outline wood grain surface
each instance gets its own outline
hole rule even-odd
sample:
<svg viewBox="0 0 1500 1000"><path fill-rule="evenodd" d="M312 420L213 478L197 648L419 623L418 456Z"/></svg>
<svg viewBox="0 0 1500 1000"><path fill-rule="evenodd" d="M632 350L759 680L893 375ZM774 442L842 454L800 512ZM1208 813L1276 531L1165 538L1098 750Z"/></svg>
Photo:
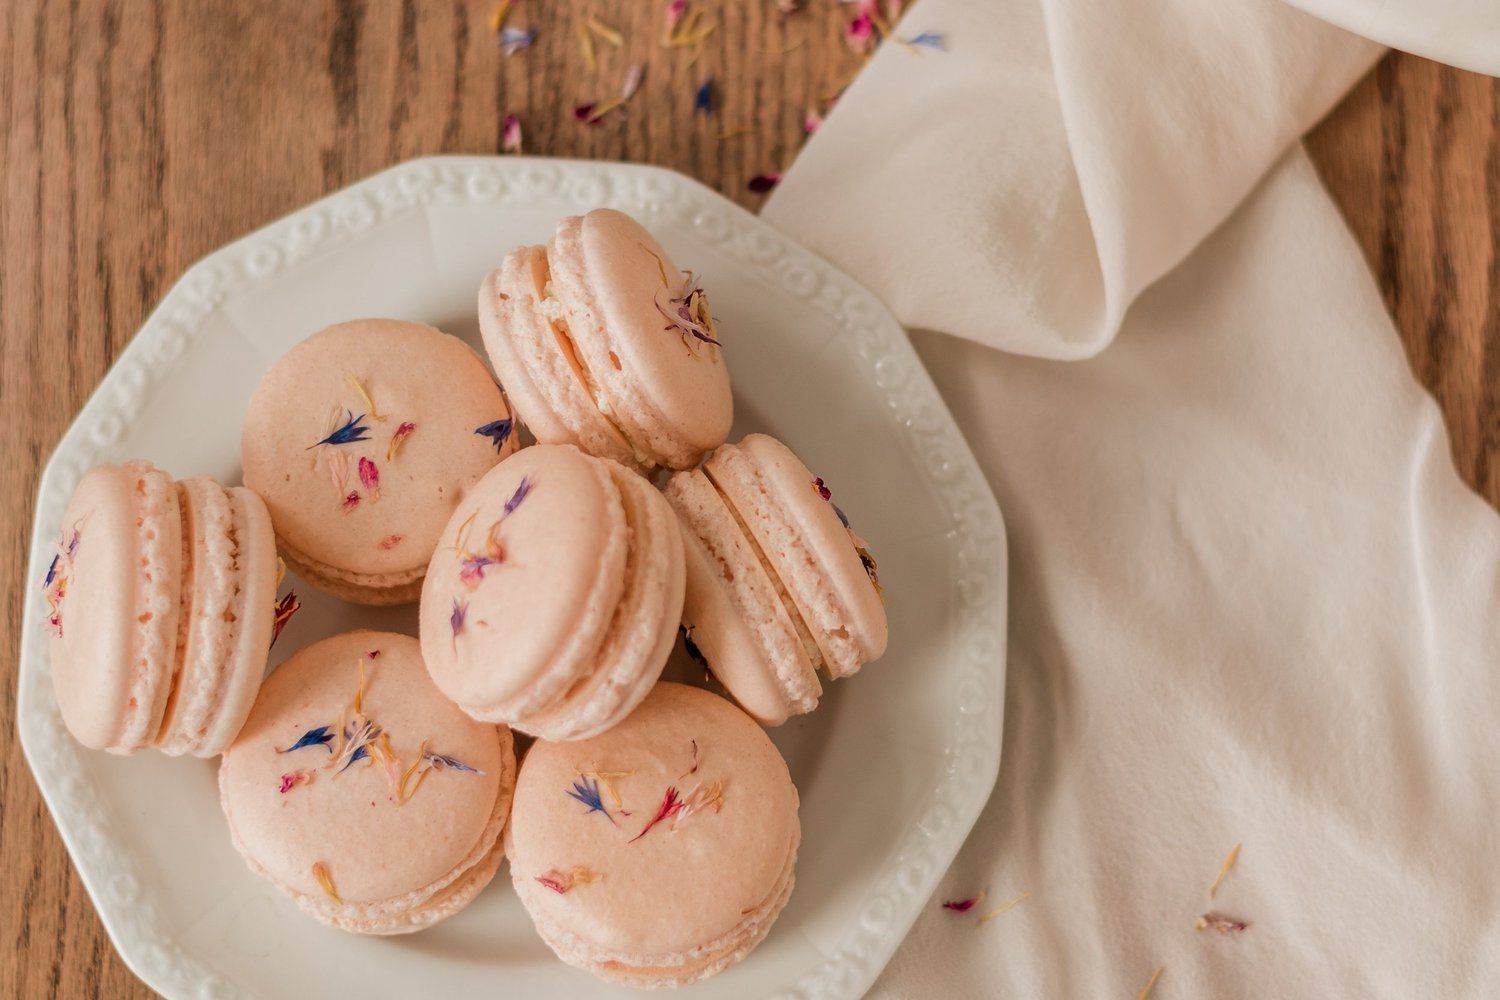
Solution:
<svg viewBox="0 0 1500 1000"><path fill-rule="evenodd" d="M25 581L21 579L37 476L56 440L159 297L195 258L307 202L396 161L433 152L498 153L504 114L521 115L527 153L656 162L697 177L753 209L762 198L745 187L750 176L784 168L801 144L806 110L823 108L860 65L839 39L839 11L827 0L782 19L771 1L701 0L716 28L697 52L661 47L661 4L519 0L511 23L541 30L534 47L507 60L494 45L489 1L259 0L254 4L192 0L6 0L0 4L0 554L0 607L7 636L0 651L0 980L3 997L147 995L114 953L74 872L20 753L15 731L15 669ZM1500 499L1500 83L1405 56L1387 58L1312 135L1310 148L1376 272L1416 372L1445 413L1459 470L1492 504ZM572 120L573 104L612 96L635 61L647 65L645 84L624 113L591 128ZM576 29L592 13L621 29L624 45L597 44L597 72L585 67ZM693 113L693 91L710 74L719 107L712 118Z"/></svg>

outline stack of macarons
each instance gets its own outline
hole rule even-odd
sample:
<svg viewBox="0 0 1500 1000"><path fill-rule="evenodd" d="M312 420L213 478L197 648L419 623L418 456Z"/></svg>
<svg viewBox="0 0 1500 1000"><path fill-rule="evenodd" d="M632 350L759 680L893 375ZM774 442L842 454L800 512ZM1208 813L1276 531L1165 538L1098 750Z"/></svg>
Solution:
<svg viewBox="0 0 1500 1000"><path fill-rule="evenodd" d="M96 467L83 477L64 513L62 534L43 581L48 607L54 689L65 725L84 746L123 754L153 746L171 755L216 756L233 740L247 716L259 688L277 614L278 565L270 520L261 498L243 487L225 488L206 476L178 481L145 461Z"/></svg>
<svg viewBox="0 0 1500 1000"><path fill-rule="evenodd" d="M81 481L46 579L56 693L66 726L88 747L222 756L219 793L234 844L250 866L318 920L348 931L385 935L419 930L467 906L510 856L512 882L542 937L563 960L610 980L643 987L691 983L739 961L765 937L791 892L800 833L797 793L784 760L761 728L814 709L822 692L818 671L844 678L884 652L887 626L875 561L821 481L781 442L758 433L727 444L734 404L719 335L703 288L630 216L604 209L562 220L549 244L514 249L479 289L479 325L498 383L467 344L428 325L384 318L342 322L311 335L271 365L249 402L241 441L245 487L226 488L203 476L178 482L144 462L99 467ZM311 585L355 604L419 603L419 637L352 631L303 647L262 682L269 647L298 602L274 599L283 560ZM741 708L711 692L659 680L679 633ZM536 737L518 770L511 729Z"/></svg>

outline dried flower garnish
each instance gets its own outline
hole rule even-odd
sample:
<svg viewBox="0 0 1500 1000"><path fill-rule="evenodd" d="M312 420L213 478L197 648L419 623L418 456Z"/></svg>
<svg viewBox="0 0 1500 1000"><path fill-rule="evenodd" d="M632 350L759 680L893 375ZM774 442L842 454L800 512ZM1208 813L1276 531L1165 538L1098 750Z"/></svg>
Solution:
<svg viewBox="0 0 1500 1000"><path fill-rule="evenodd" d="M350 491L343 499L340 506L343 513L348 513L357 507L361 499L358 491Z"/></svg>
<svg viewBox="0 0 1500 1000"><path fill-rule="evenodd" d="M977 896L969 897L964 899L944 901L941 907L959 913L967 913L982 901L988 893L982 890Z"/></svg>
<svg viewBox="0 0 1500 1000"><path fill-rule="evenodd" d="M530 47L537 37L537 30L507 27L499 32L496 38L496 42L503 55L508 58Z"/></svg>
<svg viewBox="0 0 1500 1000"><path fill-rule="evenodd" d="M820 128L823 123L823 117L815 108L809 107L804 117L803 124L804 132L808 135L812 135Z"/></svg>
<svg viewBox="0 0 1500 1000"><path fill-rule="evenodd" d="M513 112L506 115L502 130L502 141L501 148L503 153L523 153L523 139L521 122L519 116Z"/></svg>
<svg viewBox="0 0 1500 1000"><path fill-rule="evenodd" d="M371 396L359 378L350 373L345 373L345 379L362 399L371 418L379 422L383 422L387 419L386 415L380 414L377 409Z"/></svg>
<svg viewBox="0 0 1500 1000"><path fill-rule="evenodd" d="M467 612L467 603L455 597L450 616L450 624L453 636L457 637L463 629Z"/></svg>
<svg viewBox="0 0 1500 1000"><path fill-rule="evenodd" d="M814 491L824 500L831 502L832 492L821 477L815 477L812 482Z"/></svg>
<svg viewBox="0 0 1500 1000"><path fill-rule="evenodd" d="M848 517L837 504L832 502L832 492L821 477L814 477L813 487L820 497L829 502L847 533L863 568L879 596L884 600L883 589L878 576L878 565L866 541L853 531Z"/></svg>
<svg viewBox="0 0 1500 1000"><path fill-rule="evenodd" d="M513 431L514 423L512 419L506 418L494 420L475 429L475 434L489 438L495 446L497 451L502 451Z"/></svg>
<svg viewBox="0 0 1500 1000"><path fill-rule="evenodd" d="M668 38L681 21L687 9L687 0L667 0L664 11L665 28Z"/></svg>
<svg viewBox="0 0 1500 1000"><path fill-rule="evenodd" d="M1030 892L1026 891L981 916L976 923L981 925L999 916L1022 903L1030 896Z"/></svg>
<svg viewBox="0 0 1500 1000"><path fill-rule="evenodd" d="M1164 966L1157 968L1152 974L1150 978L1137 996L1136 1000L1148 1000L1164 971Z"/></svg>
<svg viewBox="0 0 1500 1000"><path fill-rule="evenodd" d="M302 735L296 742L284 749L276 751L280 753L287 753L311 746L322 746L332 752L331 742L334 738L329 725L323 725L309 730Z"/></svg>
<svg viewBox="0 0 1500 1000"><path fill-rule="evenodd" d="M394 460L397 453L405 441L416 429L416 424L408 421L400 424L392 434L387 449L387 459L388 463Z"/></svg>
<svg viewBox="0 0 1500 1000"><path fill-rule="evenodd" d="M490 31L497 34L503 29L513 0L498 0L491 11L489 22Z"/></svg>
<svg viewBox="0 0 1500 1000"><path fill-rule="evenodd" d="M1211 912L1199 915L1193 924L1198 931L1211 930L1221 935L1230 935L1242 932L1248 928L1250 923Z"/></svg>
<svg viewBox="0 0 1500 1000"><path fill-rule="evenodd" d="M714 108L713 76L709 76L703 79L695 91L694 102L694 111L703 113L707 115L712 115Z"/></svg>
<svg viewBox="0 0 1500 1000"><path fill-rule="evenodd" d="M611 823L615 824L614 818L604 806L600 797L598 780L584 778L573 782L572 787L567 794L587 806L588 810L585 815L597 811L602 813Z"/></svg>
<svg viewBox="0 0 1500 1000"><path fill-rule="evenodd" d="M586 19L585 23L588 29L604 41L615 47L623 46L623 36L618 30L591 15Z"/></svg>
<svg viewBox="0 0 1500 1000"><path fill-rule="evenodd" d="M628 817L632 813L623 808L623 802L613 782L633 775L636 771L603 771L594 769L586 771L577 771L578 776L595 780L609 796L617 813Z"/></svg>
<svg viewBox="0 0 1500 1000"><path fill-rule="evenodd" d="M846 44L851 50L861 55L867 54L873 49L875 41L875 23L871 15L867 13L860 13L845 24L843 37Z"/></svg>
<svg viewBox="0 0 1500 1000"><path fill-rule="evenodd" d="M593 40L593 36L585 24L581 23L576 27L585 64L591 72L597 72L597 62Z"/></svg>
<svg viewBox="0 0 1500 1000"><path fill-rule="evenodd" d="M923 32L913 37L899 40L910 46L931 48L940 51L945 51L946 40L944 35L933 32Z"/></svg>
<svg viewBox="0 0 1500 1000"><path fill-rule="evenodd" d="M44 576L42 589L49 606L49 612L46 622L54 637L61 638L63 634L62 608L64 599L73 575L74 561L80 544L83 521L79 521L68 531L63 532L59 539L58 546Z"/></svg>
<svg viewBox="0 0 1500 1000"><path fill-rule="evenodd" d="M699 766L699 746L697 741L694 739L689 741L692 748L690 768L677 777L679 782L684 778L691 775L697 771Z"/></svg>
<svg viewBox="0 0 1500 1000"><path fill-rule="evenodd" d="M604 876L584 866L574 866L564 872L557 869L553 869L533 879L545 887L559 894L564 894L571 890L575 885L590 884L600 881Z"/></svg>
<svg viewBox="0 0 1500 1000"><path fill-rule="evenodd" d="M666 789L661 803L656 814L629 843L633 843L643 837L658 823L673 816L683 808L683 804L675 787L670 786Z"/></svg>
<svg viewBox="0 0 1500 1000"><path fill-rule="evenodd" d="M687 3L669 2L666 8L665 19L666 23L662 43L664 47L673 48L696 47L717 28L717 22L703 23L703 10L694 8L689 16Z"/></svg>
<svg viewBox="0 0 1500 1000"><path fill-rule="evenodd" d="M672 294L672 284L668 277L663 259L643 244L638 245L658 263L661 282L653 297L657 309L669 322L666 330L676 329L690 346L689 337L716 346L722 346L716 336L717 330L707 298L694 271L682 270L683 282L678 294Z"/></svg>
<svg viewBox="0 0 1500 1000"><path fill-rule="evenodd" d="M336 494L343 497L353 465L352 459L349 453L341 451L328 451L326 455L326 461Z"/></svg>
<svg viewBox="0 0 1500 1000"><path fill-rule="evenodd" d="M469 765L449 755L439 754L428 751L422 753L421 758L434 770L440 771L448 769L464 772L479 774L484 774L485 772Z"/></svg>
<svg viewBox="0 0 1500 1000"><path fill-rule="evenodd" d="M327 434L324 438L309 446L306 451L324 445L335 446L367 440L368 426L361 423L365 418L365 413L355 417L351 411L346 411L346 420Z"/></svg>
<svg viewBox="0 0 1500 1000"><path fill-rule="evenodd" d="M528 476L523 476L522 480L504 506L503 515L507 517L514 513L529 494L532 488L532 482Z"/></svg>
<svg viewBox="0 0 1500 1000"><path fill-rule="evenodd" d="M700 783L694 786L682 799L673 821L671 829L675 831L682 821L699 812L710 809L717 813L721 810L724 802L723 782L716 781L706 785Z"/></svg>
<svg viewBox="0 0 1500 1000"><path fill-rule="evenodd" d="M317 861L312 866L312 873L325 893L335 904L343 905L342 901L335 889L334 884L327 866L323 861Z"/></svg>
<svg viewBox="0 0 1500 1000"><path fill-rule="evenodd" d="M747 184L748 189L754 193L766 193L772 190L779 182L782 176L780 172L769 172L755 175L751 177Z"/></svg>
<svg viewBox="0 0 1500 1000"><path fill-rule="evenodd" d="M365 489L371 503L376 502L380 499L379 477L379 471L375 462L367 457L360 457L358 464L358 472L360 481Z"/></svg>
<svg viewBox="0 0 1500 1000"><path fill-rule="evenodd" d="M685 651L690 658L704 666L708 666L706 658L692 638L692 632L696 626L680 627Z"/></svg>
<svg viewBox="0 0 1500 1000"><path fill-rule="evenodd" d="M1236 844L1226 857L1208 892L1208 898L1211 900L1215 898L1217 892L1236 863L1241 850L1241 844Z"/></svg>
<svg viewBox="0 0 1500 1000"><path fill-rule="evenodd" d="M636 63L629 67L623 80L619 96L613 99L577 106L574 111L574 116L588 124L596 124L611 112L623 106L639 89L644 73L644 64Z"/></svg>
<svg viewBox="0 0 1500 1000"><path fill-rule="evenodd" d="M299 785L312 782L312 776L310 772L298 769L281 775L280 780L279 793L285 794Z"/></svg>
<svg viewBox="0 0 1500 1000"><path fill-rule="evenodd" d="M377 547L383 550L389 550L393 548L403 540L404 536L397 534L392 534L384 537L377 543Z"/></svg>
<svg viewBox="0 0 1500 1000"><path fill-rule="evenodd" d="M803 7L803 0L776 0L776 6L779 14L786 16L797 12Z"/></svg>
<svg viewBox="0 0 1500 1000"><path fill-rule="evenodd" d="M289 590L275 605L270 646L274 645L282 632L293 616L301 607L301 603L294 591Z"/></svg>

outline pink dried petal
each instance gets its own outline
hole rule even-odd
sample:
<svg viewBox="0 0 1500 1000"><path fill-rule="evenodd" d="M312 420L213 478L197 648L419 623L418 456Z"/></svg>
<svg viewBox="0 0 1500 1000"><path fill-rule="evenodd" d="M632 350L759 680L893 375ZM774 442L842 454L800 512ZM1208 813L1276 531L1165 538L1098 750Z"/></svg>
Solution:
<svg viewBox="0 0 1500 1000"><path fill-rule="evenodd" d="M351 491L344 499L341 504L341 508L344 513L348 513L358 506L361 497L357 491Z"/></svg>
<svg viewBox="0 0 1500 1000"><path fill-rule="evenodd" d="M502 153L522 153L522 129L519 116L514 113L508 113L505 118L502 133Z"/></svg>
<svg viewBox="0 0 1500 1000"><path fill-rule="evenodd" d="M1206 913L1199 916L1195 922L1196 930L1210 930L1222 935L1236 934L1248 929L1249 923L1215 913Z"/></svg>
<svg viewBox="0 0 1500 1000"><path fill-rule="evenodd" d="M365 488L371 502L379 501L380 496L379 481L380 477L378 468L375 462L367 457L360 457L358 465L358 472L360 481Z"/></svg>

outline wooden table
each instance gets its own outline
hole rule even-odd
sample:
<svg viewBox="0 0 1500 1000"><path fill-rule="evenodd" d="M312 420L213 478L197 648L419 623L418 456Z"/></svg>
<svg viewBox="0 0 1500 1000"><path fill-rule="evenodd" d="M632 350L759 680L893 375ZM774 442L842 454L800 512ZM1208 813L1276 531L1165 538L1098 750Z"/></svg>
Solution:
<svg viewBox="0 0 1500 1000"><path fill-rule="evenodd" d="M512 23L543 29L532 49L507 60L493 43L488 0L423 3L370 0L262 0L254 4L120 0L11 0L0 8L0 247L0 566L23 566L37 476L58 437L153 305L187 265L220 245L340 186L408 157L437 152L497 153L506 112L521 114L528 153L650 161L696 176L752 209L760 203L746 180L787 165L800 145L805 110L823 107L860 65L839 39L839 12L826 0L784 20L770 1L704 0L718 27L696 56L660 47L661 4L520 0ZM1312 151L1375 270L1418 377L1436 396L1446 418L1459 471L1492 503L1500 503L1500 100L1500 82L1393 55L1382 63L1311 136ZM0 996L133 996L147 993L115 955L66 856L15 739L15 670L24 580L10 571L0 576L0 603L8 636L0 660L0 930ZM613 95L629 64L647 63L646 83L626 115L589 128L571 119L574 103ZM613 8L624 46L596 43L597 74L586 71L576 29L585 14ZM712 122L692 113L693 90L705 73L715 76L718 109Z"/></svg>

